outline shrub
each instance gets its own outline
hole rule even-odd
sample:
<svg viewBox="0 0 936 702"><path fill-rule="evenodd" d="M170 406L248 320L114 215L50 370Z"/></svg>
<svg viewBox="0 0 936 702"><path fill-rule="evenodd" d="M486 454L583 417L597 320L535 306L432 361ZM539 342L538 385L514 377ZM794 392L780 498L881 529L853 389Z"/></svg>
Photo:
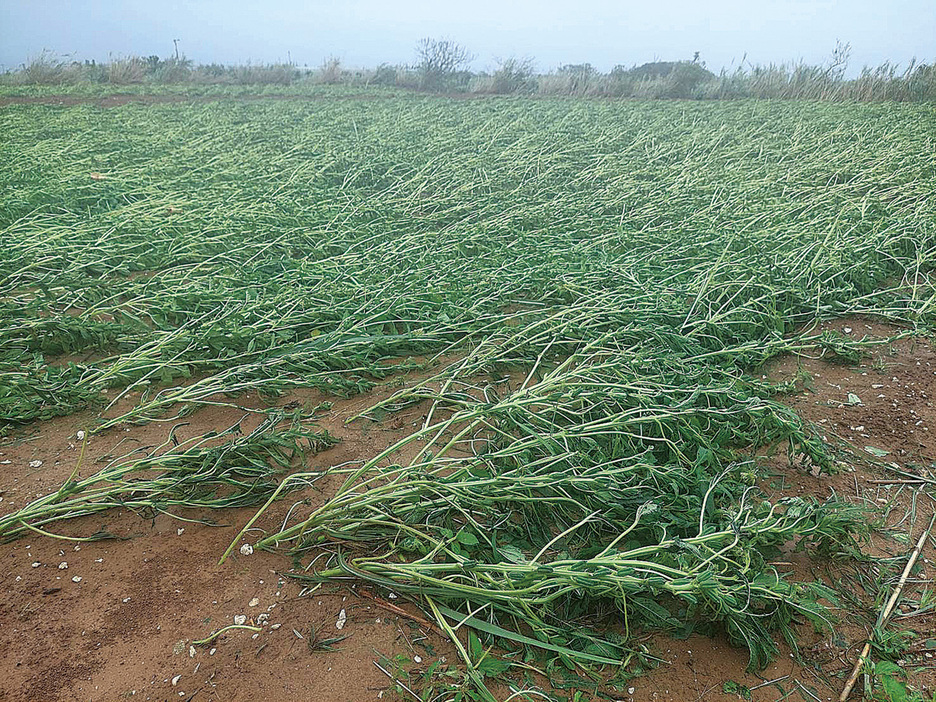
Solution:
<svg viewBox="0 0 936 702"><path fill-rule="evenodd" d="M316 82L329 85L333 85L342 82L345 76L345 72L342 68L340 59L336 57L328 57L322 64L319 70L315 76Z"/></svg>
<svg viewBox="0 0 936 702"><path fill-rule="evenodd" d="M28 60L14 76L13 82L24 84L34 84L45 85L64 84L78 82L81 78L80 64L68 64L58 59L50 52L44 50L41 54Z"/></svg>
<svg viewBox="0 0 936 702"><path fill-rule="evenodd" d="M532 93L536 88L536 83L534 75L534 64L531 58L520 59L511 57L504 60L497 59L498 67L490 78L489 92L496 94L523 93Z"/></svg>
<svg viewBox="0 0 936 702"><path fill-rule="evenodd" d="M416 49L418 62L416 67L420 77L420 87L427 90L447 90L464 89L470 81L471 73L466 68L474 58L473 54L465 47L449 39L438 40L425 38L418 42Z"/></svg>

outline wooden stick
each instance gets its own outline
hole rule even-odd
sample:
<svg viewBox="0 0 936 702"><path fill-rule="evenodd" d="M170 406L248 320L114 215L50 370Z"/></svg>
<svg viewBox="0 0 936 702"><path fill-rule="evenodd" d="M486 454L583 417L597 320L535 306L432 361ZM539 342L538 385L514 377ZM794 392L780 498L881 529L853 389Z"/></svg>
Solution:
<svg viewBox="0 0 936 702"><path fill-rule="evenodd" d="M936 519L935 515L929 526L920 537L908 560L907 564L896 587L877 620L876 627L880 627L884 625L895 607L911 570L918 558ZM849 696L859 676L860 672L870 653L871 644L870 639L863 648L839 698L839 702L845 702Z"/></svg>
<svg viewBox="0 0 936 702"><path fill-rule="evenodd" d="M428 629L442 636L447 636L439 627L418 616L414 615L399 607L383 600L363 589L351 590L357 595L361 595L372 601L379 606L398 615L411 620Z"/></svg>

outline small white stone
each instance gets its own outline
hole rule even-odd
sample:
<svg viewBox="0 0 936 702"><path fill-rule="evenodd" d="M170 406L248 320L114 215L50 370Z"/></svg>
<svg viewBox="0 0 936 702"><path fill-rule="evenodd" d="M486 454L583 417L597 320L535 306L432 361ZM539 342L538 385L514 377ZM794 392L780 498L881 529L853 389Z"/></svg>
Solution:
<svg viewBox="0 0 936 702"><path fill-rule="evenodd" d="M418 655L415 655L413 659L416 664L417 662L417 664L422 662L422 658Z"/></svg>
<svg viewBox="0 0 936 702"><path fill-rule="evenodd" d="M28 465L29 465L30 468L37 468L43 465L43 461L37 459L37 460L30 461Z"/></svg>
<svg viewBox="0 0 936 702"><path fill-rule="evenodd" d="M64 570L68 568L68 566L67 562L63 561L58 565L58 569L60 570Z"/></svg>
<svg viewBox="0 0 936 702"><path fill-rule="evenodd" d="M72 582L76 583L80 583L82 581L82 577L78 576L74 576L72 579Z"/></svg>
<svg viewBox="0 0 936 702"><path fill-rule="evenodd" d="M183 528L178 528L177 531L177 535L180 536L184 533L185 529Z"/></svg>
<svg viewBox="0 0 936 702"><path fill-rule="evenodd" d="M336 629L341 630L343 629L346 623L347 619L346 609L341 609L338 615L336 623Z"/></svg>
<svg viewBox="0 0 936 702"><path fill-rule="evenodd" d="M79 430L76 434L76 437L79 441L84 440L85 436L85 432L83 430Z"/></svg>
<svg viewBox="0 0 936 702"><path fill-rule="evenodd" d="M633 695L635 691L635 687L629 687L628 690L628 694L629 694Z"/></svg>
<svg viewBox="0 0 936 702"><path fill-rule="evenodd" d="M243 625L246 623L246 619L247 619L245 615L234 615L233 620L235 625Z"/></svg>
<svg viewBox="0 0 936 702"><path fill-rule="evenodd" d="M190 645L189 648L189 654L190 658L194 658L196 654L196 650L194 646Z"/></svg>
<svg viewBox="0 0 936 702"><path fill-rule="evenodd" d="M176 675L176 676L172 678L171 683L172 686L177 686L182 676L180 675Z"/></svg>
<svg viewBox="0 0 936 702"><path fill-rule="evenodd" d="M248 605L250 607L254 607L259 606L260 602L259 598L255 597L250 600L250 601Z"/></svg>
<svg viewBox="0 0 936 702"><path fill-rule="evenodd" d="M277 630L283 625L280 623L274 623L276 624L272 624L270 627L271 630Z"/></svg>
<svg viewBox="0 0 936 702"><path fill-rule="evenodd" d="M843 333L849 334L852 332L852 328L848 327L844 327L843 331L845 332Z"/></svg>
<svg viewBox="0 0 936 702"><path fill-rule="evenodd" d="M32 568L37 568L41 566L41 563L37 561L38 562L33 562L31 565Z"/></svg>
<svg viewBox="0 0 936 702"><path fill-rule="evenodd" d="M217 649L215 648L211 648L209 651L209 656L213 656L215 653Z"/></svg>
<svg viewBox="0 0 936 702"><path fill-rule="evenodd" d="M241 546L239 550L240 554L245 556L249 556L253 554L253 547L249 544L246 543Z"/></svg>
<svg viewBox="0 0 936 702"><path fill-rule="evenodd" d="M122 599L122 603L127 603L129 602L131 598L129 597L127 597Z"/></svg>

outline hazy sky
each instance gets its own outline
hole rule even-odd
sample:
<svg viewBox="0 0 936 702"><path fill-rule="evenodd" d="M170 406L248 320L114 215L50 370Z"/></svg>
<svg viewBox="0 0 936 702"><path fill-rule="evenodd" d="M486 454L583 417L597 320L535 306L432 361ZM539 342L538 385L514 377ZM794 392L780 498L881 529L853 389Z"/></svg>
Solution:
<svg viewBox="0 0 936 702"><path fill-rule="evenodd" d="M272 62L289 58L300 64L317 65L330 55L353 67L412 62L414 45L420 37L451 37L476 53L475 69L493 66L495 57L530 56L543 71L564 63L590 62L601 70L655 60L690 59L696 50L711 69L736 65L745 56L754 63L800 60L816 63L826 60L838 39L852 44L852 69L885 61L936 60L936 0L649 0L631 1L565 0L557 1L463 0L457 3L408 0L347 0L343 2L280 0L257 2L205 0L0 0L0 63L5 69L16 66L45 49L80 59L136 54L170 56L177 38L182 52L197 63Z"/></svg>

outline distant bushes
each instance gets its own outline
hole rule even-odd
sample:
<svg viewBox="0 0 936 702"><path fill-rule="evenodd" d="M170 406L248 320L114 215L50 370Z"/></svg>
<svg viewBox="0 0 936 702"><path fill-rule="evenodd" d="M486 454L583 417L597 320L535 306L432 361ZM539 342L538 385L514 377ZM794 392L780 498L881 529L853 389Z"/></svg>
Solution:
<svg viewBox="0 0 936 702"><path fill-rule="evenodd" d="M319 68L304 68L288 63L228 66L219 64L195 65L185 57L162 59L157 56L116 58L104 63L61 60L46 52L16 69L0 75L0 85L67 85L83 83L122 85L147 84L199 84L280 86L310 84L395 87L408 90L443 93L705 100L754 98L758 99L876 101L936 101L936 64L912 62L903 69L892 63L862 70L858 77L845 78L849 47L839 43L828 65L789 64L745 65L735 70L712 74L697 57L690 61L659 61L631 67L619 65L604 74L588 63L563 65L548 73L537 73L532 59L511 57L497 60L493 71L473 72L467 69L474 56L452 40L422 39L417 46L415 65L380 65L372 69L348 70L337 57L327 58Z"/></svg>

